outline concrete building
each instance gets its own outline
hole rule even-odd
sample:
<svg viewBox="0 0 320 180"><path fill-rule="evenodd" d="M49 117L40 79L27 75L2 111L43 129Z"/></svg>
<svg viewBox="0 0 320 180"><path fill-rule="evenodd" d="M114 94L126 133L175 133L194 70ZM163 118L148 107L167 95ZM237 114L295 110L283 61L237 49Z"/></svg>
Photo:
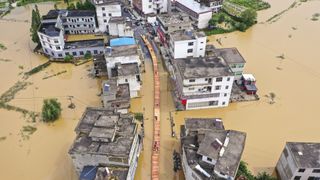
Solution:
<svg viewBox="0 0 320 180"><path fill-rule="evenodd" d="M204 32L197 32L193 30L179 30L173 32L169 34L170 38L169 47L169 51L171 55L172 58L176 59L180 58L195 57L204 57L205 55L206 42L207 38Z"/></svg>
<svg viewBox="0 0 320 180"><path fill-rule="evenodd" d="M132 3L135 9L140 13L146 15L153 14L157 14L164 13L168 12L168 1L170 0L133 0Z"/></svg>
<svg viewBox="0 0 320 180"><path fill-rule="evenodd" d="M202 29L208 27L208 23L212 16L212 9L209 7L200 5L200 3L199 3L194 0L176 0L175 3L176 8L186 13L195 21L194 26L200 29Z"/></svg>
<svg viewBox="0 0 320 180"><path fill-rule="evenodd" d="M111 17L108 24L108 31L109 35L113 36L126 37L133 37L134 33L132 27L132 23L127 21L126 21L125 17Z"/></svg>
<svg viewBox="0 0 320 180"><path fill-rule="evenodd" d="M217 49L213 48L208 48L208 45L205 50L209 53L205 53L210 56L215 55L213 56L218 56L224 60L226 62L230 69L232 71L235 78L234 79L235 81L239 81L241 79L244 69L245 64L246 62L242 55L240 53L237 48L221 48Z"/></svg>
<svg viewBox="0 0 320 180"><path fill-rule="evenodd" d="M159 38L162 43L163 44L168 46L169 40L169 34L174 32L175 31L181 30L192 29L191 22L188 15L182 12L175 11L168 14L162 14L157 16L157 21L159 25L157 32Z"/></svg>
<svg viewBox="0 0 320 180"><path fill-rule="evenodd" d="M108 47L107 50L105 54L106 64L109 78L113 78L117 79L117 83L118 85L123 84L129 84L130 93L130 97L132 98L137 97L139 96L139 92L141 88L141 80L140 69L141 63L140 54L138 48L138 46L134 44L135 45L130 45L118 46Z"/></svg>
<svg viewBox="0 0 320 180"><path fill-rule="evenodd" d="M70 11L66 10L50 10L47 15L42 16L42 21L38 31L38 34L42 48L44 54L56 59L62 59L67 55L71 55L75 57L81 57L88 53L95 55L102 54L104 50L104 39L85 40L77 41L72 41L66 42L65 35L70 34L89 34L94 33L96 27L95 24L95 18L94 11L78 10L74 10Z"/></svg>
<svg viewBox="0 0 320 180"><path fill-rule="evenodd" d="M75 130L77 135L75 140L69 151L71 157L76 170L80 177L80 178L89 173L88 168L97 172L93 177L97 178L108 179L133 180L138 160L138 156L140 152L141 146L140 138L137 131L137 124L133 122L133 117L129 114L123 114L115 113L114 111L101 108L87 108L80 120ZM102 171L105 173L98 173L97 169Z"/></svg>
<svg viewBox="0 0 320 180"><path fill-rule="evenodd" d="M236 176L245 144L246 137L246 133L232 130L224 130L224 128L221 120L212 118L213 119L186 119L185 125L181 127L182 166L185 177L186 180L208 180L219 179L234 180Z"/></svg>
<svg viewBox="0 0 320 180"><path fill-rule="evenodd" d="M117 84L117 80L113 78L112 78L102 82L102 93L101 97L102 97L103 106L108 109L114 109L116 113L117 112L125 114L128 113L128 109L130 108L130 93L129 84Z"/></svg>
<svg viewBox="0 0 320 180"><path fill-rule="evenodd" d="M196 58L192 58L178 59L174 60L174 73L173 77L172 77L175 89L174 91L176 104L179 108L188 110L193 109L198 109L211 108L224 107L228 106L232 88L234 76L228 66L223 60L218 57L212 56L205 56L207 57Z"/></svg>
<svg viewBox="0 0 320 180"><path fill-rule="evenodd" d="M139 63L124 63L126 64L117 63L113 69L112 70L112 77L117 79L117 84L120 85L129 85L130 93L130 97L133 98L137 97L139 96L139 92L141 88L141 79L140 70L138 64Z"/></svg>
<svg viewBox="0 0 320 180"><path fill-rule="evenodd" d="M106 77L107 75L107 70L106 63L105 59L104 54L103 55L99 55L94 57L93 59L94 69L94 75L97 77Z"/></svg>
<svg viewBox="0 0 320 180"><path fill-rule="evenodd" d="M296 142L287 142L278 162L276 167L279 177L283 180L320 180L320 143Z"/></svg>
<svg viewBox="0 0 320 180"><path fill-rule="evenodd" d="M108 23L111 17L120 17L122 16L121 3L123 1L119 0L93 0L93 2L96 8L96 13L99 27L99 31L104 33L105 32L106 32L108 27Z"/></svg>

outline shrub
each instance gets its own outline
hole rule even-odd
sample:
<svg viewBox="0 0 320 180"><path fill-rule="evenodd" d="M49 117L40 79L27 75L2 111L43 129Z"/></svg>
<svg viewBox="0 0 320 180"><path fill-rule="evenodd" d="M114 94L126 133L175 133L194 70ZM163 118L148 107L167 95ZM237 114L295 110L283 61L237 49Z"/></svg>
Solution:
<svg viewBox="0 0 320 180"><path fill-rule="evenodd" d="M141 113L136 113L135 112L134 117L136 120L141 122L142 120L143 122L143 114Z"/></svg>
<svg viewBox="0 0 320 180"><path fill-rule="evenodd" d="M90 59L92 56L90 52L86 52L84 56L85 59Z"/></svg>
<svg viewBox="0 0 320 180"><path fill-rule="evenodd" d="M58 119L61 113L61 104L56 100L58 99L45 99L43 104L42 111L42 120L45 122L52 122Z"/></svg>
<svg viewBox="0 0 320 180"><path fill-rule="evenodd" d="M64 60L68 62L72 60L73 58L73 56L71 55L66 55L64 58Z"/></svg>

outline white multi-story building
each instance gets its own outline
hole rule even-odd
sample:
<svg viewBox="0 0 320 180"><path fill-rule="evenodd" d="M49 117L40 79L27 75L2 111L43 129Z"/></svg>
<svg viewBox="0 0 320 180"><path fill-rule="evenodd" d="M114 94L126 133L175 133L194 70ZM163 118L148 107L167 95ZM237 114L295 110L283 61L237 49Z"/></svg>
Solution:
<svg viewBox="0 0 320 180"><path fill-rule="evenodd" d="M287 142L278 162L276 167L279 177L283 180L320 180L320 143L298 142Z"/></svg>
<svg viewBox="0 0 320 180"><path fill-rule="evenodd" d="M116 113L112 110L107 110L104 108L90 108L88 107L79 122L75 130L77 134L75 141L69 151L69 153L72 159L76 170L79 175L80 179L87 179L87 174L95 173L91 177L97 177L94 179L110 179L133 180L138 161L138 157L141 149L141 144L138 132L138 127L131 114L124 114ZM103 177L96 178L101 175ZM102 173L97 173L102 170Z"/></svg>
<svg viewBox="0 0 320 180"><path fill-rule="evenodd" d="M130 93L130 97L133 98L139 96L139 92L141 88L140 68L141 62L139 52L137 46L138 45L128 45L124 46L117 46L109 48L108 48L106 53L105 54L106 63L108 75L109 78L112 77L116 78L118 84L129 84Z"/></svg>
<svg viewBox="0 0 320 180"><path fill-rule="evenodd" d="M201 0L175 0L175 6L180 10L185 12L194 20L196 21L195 26L200 29L206 28L208 25L209 20L212 18L212 13L218 12L221 8L222 6L223 0L205 0L207 1Z"/></svg>
<svg viewBox="0 0 320 180"><path fill-rule="evenodd" d="M221 120L213 118L211 119L202 119L195 118L191 119L186 119L185 124L181 129L181 145L182 153L181 157L182 167L186 180L210 180L217 179L234 180L236 176L241 159L245 144L246 137L246 133L233 130L224 130L224 128Z"/></svg>
<svg viewBox="0 0 320 180"><path fill-rule="evenodd" d="M168 10L168 1L170 0L133 0L133 6L141 13L146 15L151 14L155 14L166 13Z"/></svg>
<svg viewBox="0 0 320 180"><path fill-rule="evenodd" d="M121 1L117 0L93 0L93 2L95 5L96 9L96 13L100 32L105 32L107 31L108 23L111 17L121 17L122 15L121 5Z"/></svg>
<svg viewBox="0 0 320 180"><path fill-rule="evenodd" d="M169 34L170 39L169 42L169 50L171 55L174 59L192 57L204 57L205 55L206 42L207 38L204 32L197 32L193 30L179 30L173 32Z"/></svg>
<svg viewBox="0 0 320 180"><path fill-rule="evenodd" d="M230 69L224 61L218 57L214 56L205 56L207 57L196 58L174 59L174 74L173 78L175 85L175 91L176 101L177 105L183 106L183 109L189 110L192 109L198 109L211 108L224 107L228 106L232 88L234 76Z"/></svg>
<svg viewBox="0 0 320 180"><path fill-rule="evenodd" d="M127 20L123 17L111 17L108 24L108 31L109 35L113 36L126 37L133 37L134 33L132 28L131 25L133 23L126 21Z"/></svg>

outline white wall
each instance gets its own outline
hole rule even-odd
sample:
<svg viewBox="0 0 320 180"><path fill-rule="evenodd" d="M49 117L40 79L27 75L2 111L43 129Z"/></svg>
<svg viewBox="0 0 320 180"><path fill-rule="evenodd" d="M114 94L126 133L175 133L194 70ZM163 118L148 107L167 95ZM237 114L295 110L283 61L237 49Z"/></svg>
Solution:
<svg viewBox="0 0 320 180"><path fill-rule="evenodd" d="M197 26L199 29L203 29L208 27L209 20L212 18L212 11L209 12L201 14L199 14L199 16L197 20L198 20Z"/></svg>
<svg viewBox="0 0 320 180"><path fill-rule="evenodd" d="M53 36L55 37L48 36L40 32L38 32L38 34L42 48L44 53L50 56L57 58L59 58L59 56L57 55L59 54L63 55L60 58L63 58L64 57L63 53L64 43L65 45L64 38L64 34L62 30L61 29L59 36Z"/></svg>
<svg viewBox="0 0 320 180"><path fill-rule="evenodd" d="M108 57L108 55L105 55L106 62L107 66L108 76L111 77L111 69L114 68L116 63L124 64L137 63L139 67L141 63L140 58L138 55L125 56L113 57Z"/></svg>
<svg viewBox="0 0 320 180"><path fill-rule="evenodd" d="M118 17L122 16L121 7L121 5L119 4L115 5L96 5L96 11L98 22L99 27L99 31L104 32L107 30L107 25L110 18L111 17Z"/></svg>
<svg viewBox="0 0 320 180"><path fill-rule="evenodd" d="M126 24L124 23L110 23L108 24L109 30L109 35L123 37L133 37L133 31L131 27L130 26L126 26Z"/></svg>
<svg viewBox="0 0 320 180"><path fill-rule="evenodd" d="M133 98L138 97L139 93L137 92L139 92L141 88L141 84L140 84L141 82L137 80L136 75L131 75L129 76L118 76L117 82L118 86L120 84L129 84L130 93L130 97Z"/></svg>
<svg viewBox="0 0 320 180"><path fill-rule="evenodd" d="M196 37L196 39L180 41L175 41L171 40L170 47L171 45L170 50L172 54L174 59L190 57L203 57L205 56L205 52L206 42L207 37L206 36L204 37ZM192 49L192 53L188 53L188 49ZM189 43L193 43L193 45L189 45Z"/></svg>
<svg viewBox="0 0 320 180"><path fill-rule="evenodd" d="M153 8L156 8L157 4L157 1L160 1L159 4L162 8L160 9L160 13L164 13L167 12L168 7L168 3L167 1L169 0L152 0L150 3L149 0L142 0L142 11L144 14L148 14L155 13L156 15L157 11Z"/></svg>

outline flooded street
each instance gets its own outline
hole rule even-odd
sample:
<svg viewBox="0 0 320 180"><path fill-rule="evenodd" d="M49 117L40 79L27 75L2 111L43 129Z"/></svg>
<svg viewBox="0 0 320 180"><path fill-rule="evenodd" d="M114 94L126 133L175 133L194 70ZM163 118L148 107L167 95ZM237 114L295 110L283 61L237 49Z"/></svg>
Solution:
<svg viewBox="0 0 320 180"><path fill-rule="evenodd" d="M161 85L161 140L160 175L161 179L183 179L178 174L174 174L173 170L172 153L174 149L179 150L178 138L171 138L169 114L172 113L176 125L174 130L178 136L180 127L186 117L215 117L222 118L227 129L233 129L247 132L247 138L243 160L249 163L251 170L255 172L262 170L272 171L277 161L286 141L319 141L320 137L319 121L316 115L320 105L320 53L320 20L316 21L311 20L313 14L320 13L320 0L311 0L300 4L284 13L274 22L265 22L271 17L290 6L295 0L268 0L272 7L259 13L259 23L244 33L238 32L210 37L210 42L217 47L237 47L247 62L245 72L254 74L257 80L258 93L261 97L261 101L244 103L233 103L228 108L178 112L174 112L174 107L167 79L167 74L160 65ZM100 81L88 76L88 70L92 67L91 63L78 66L54 63L44 70L30 77L27 81L33 83L24 90L20 91L9 104L30 110L40 112L43 98L56 97L62 104L63 111L62 116L56 123L49 125L38 122L27 122L21 113L0 109L0 137L7 137L0 141L0 164L1 172L0 179L18 179L47 180L76 179L71 160L67 153L75 135L74 128L86 106L100 106L100 99L97 95L100 91ZM22 78L21 72L25 72L38 65L47 62L45 58L31 52L34 46L31 42L29 34L30 22L24 22L31 18L31 6L16 8L4 18L18 21L0 20L0 42L6 46L8 50L0 50L0 93L2 94ZM153 106L153 82L151 61L147 59L145 63L146 73L143 74L143 85L140 98L133 99L131 103L131 112L144 112L145 122L145 128L144 149L139 158L139 163L136 174L136 179L141 180L150 179ZM28 139L24 139L21 134L21 128L26 125L31 125L37 127L37 131ZM53 7L52 3L38 5L40 10L43 14ZM272 92L276 94L275 103L271 105L265 95ZM73 101L76 105L76 109L72 110L67 107L70 103L67 96L74 96ZM68 72L48 79L43 78L62 71ZM217 43L216 39L220 39L221 44ZM284 59L276 58L283 55Z"/></svg>

